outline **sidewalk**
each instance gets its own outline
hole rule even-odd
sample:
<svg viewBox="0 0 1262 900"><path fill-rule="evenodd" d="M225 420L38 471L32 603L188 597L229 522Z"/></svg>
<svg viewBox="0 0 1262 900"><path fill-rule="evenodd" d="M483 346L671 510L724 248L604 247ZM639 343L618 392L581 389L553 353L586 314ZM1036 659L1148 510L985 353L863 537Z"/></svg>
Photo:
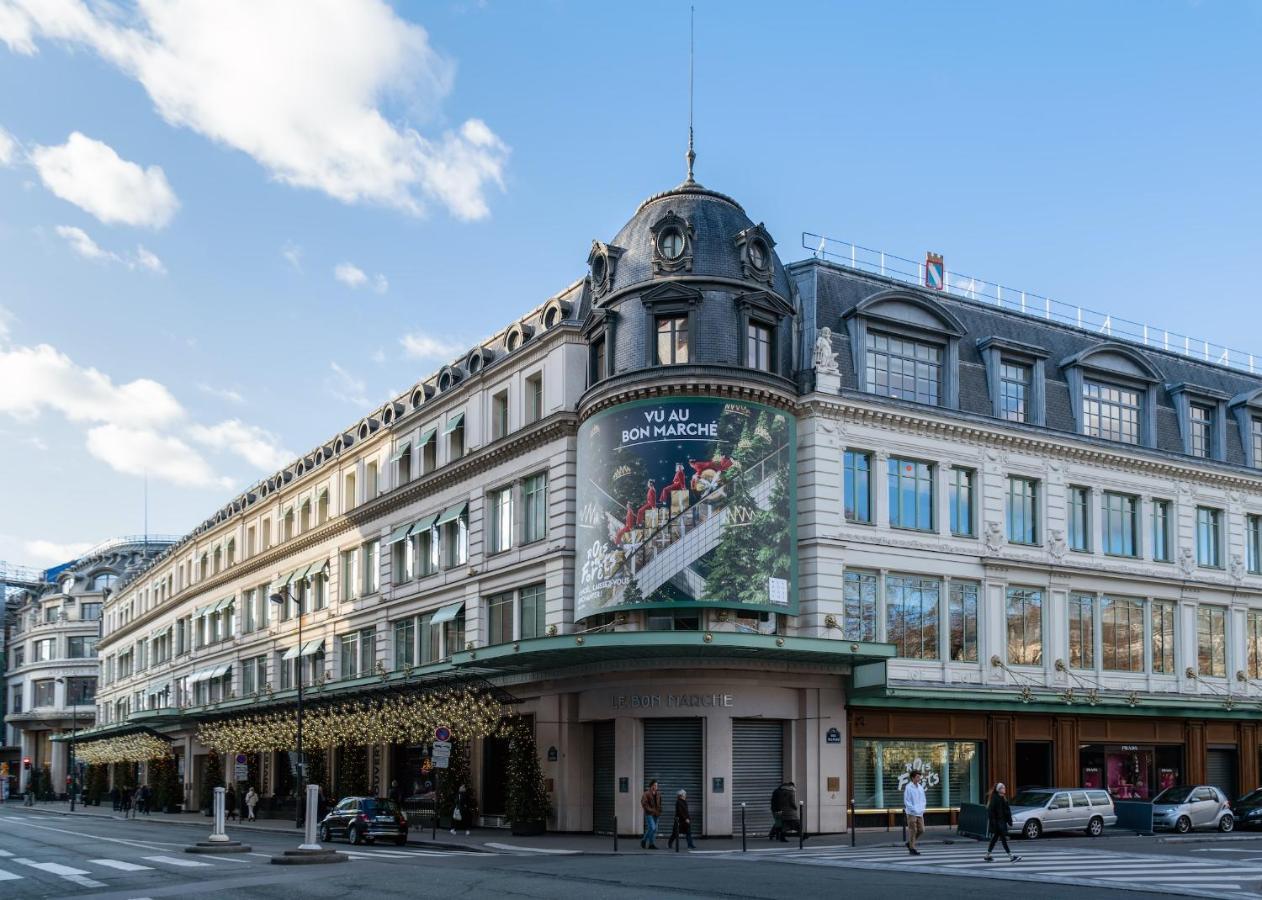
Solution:
<svg viewBox="0 0 1262 900"><path fill-rule="evenodd" d="M576 833L555 833L529 837L514 837L509 829L475 829L471 836L439 829L436 836L426 819L414 823L408 845L438 849L484 852L522 850L548 854L605 854L614 852L614 836ZM116 812L107 804L85 807L77 803L75 813L70 813L68 801L44 802L25 808L19 799L0 806L5 813L124 820L123 812ZM179 825L210 831L212 819L199 813L155 814L141 815L130 821L155 825ZM254 823L226 822L226 832L259 832L300 836L301 832L290 819L261 819ZM855 831L855 844L864 847L899 846L903 839L901 829L867 828ZM740 851L742 841L739 835L732 838L696 838L697 851L711 853ZM796 836L785 843L770 842L764 833L747 835L747 847L750 852L797 850ZM623 836L617 840L617 852L643 854L671 852L666 847L668 832L659 832L658 851L641 850L637 837ZM927 828L921 843L970 842L971 838L957 836L952 826L932 826ZM811 848L850 846L850 833L809 836L804 845Z"/></svg>

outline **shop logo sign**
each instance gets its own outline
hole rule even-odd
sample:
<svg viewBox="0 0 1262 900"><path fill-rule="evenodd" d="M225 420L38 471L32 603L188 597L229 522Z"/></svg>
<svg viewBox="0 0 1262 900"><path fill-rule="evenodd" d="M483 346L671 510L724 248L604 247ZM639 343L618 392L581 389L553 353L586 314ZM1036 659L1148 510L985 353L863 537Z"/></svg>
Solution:
<svg viewBox="0 0 1262 900"><path fill-rule="evenodd" d="M898 778L898 789L903 790L910 781L912 772L919 772L922 777L922 783L925 788L936 787L940 782L940 776L933 771L930 764L917 757L912 761L905 764L904 771Z"/></svg>

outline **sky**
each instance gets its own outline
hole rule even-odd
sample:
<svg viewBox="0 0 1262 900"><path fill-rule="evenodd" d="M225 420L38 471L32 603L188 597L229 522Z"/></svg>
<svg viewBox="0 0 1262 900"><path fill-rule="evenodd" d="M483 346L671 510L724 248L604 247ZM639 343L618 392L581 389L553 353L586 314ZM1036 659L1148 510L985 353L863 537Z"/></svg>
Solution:
<svg viewBox="0 0 1262 900"><path fill-rule="evenodd" d="M642 199L683 180L688 113L688 3L660 0L623 4L545 0L437 0L389 5L382 0L143 0L137 5L70 0L0 0L0 561L47 567L115 535L187 532L237 493L328 438L581 276L592 239L611 239ZM698 181L736 197L774 236L784 262L807 257L801 233L817 233L916 259L935 249L954 270L1262 354L1257 264L1262 258L1262 93L1262 2L820 3L696 2L695 111Z"/></svg>

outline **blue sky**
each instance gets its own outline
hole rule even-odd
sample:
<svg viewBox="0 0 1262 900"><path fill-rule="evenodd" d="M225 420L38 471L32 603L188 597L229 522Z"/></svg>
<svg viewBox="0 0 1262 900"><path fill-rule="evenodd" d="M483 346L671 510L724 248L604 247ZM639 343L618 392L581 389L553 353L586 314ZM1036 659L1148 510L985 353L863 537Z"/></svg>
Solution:
<svg viewBox="0 0 1262 900"><path fill-rule="evenodd" d="M144 3L134 6L0 0L0 472L4 472L0 559L42 566L107 537L141 530L143 472L149 472L149 530L182 534L248 484L329 436L581 275L591 239L611 237L644 197L682 180L687 110L687 3L445 2ZM1256 266L1262 254L1260 3L730 3L697 3L697 179L735 197L773 232L784 260L802 258L801 232L818 232L917 259L934 248L957 270L1262 354Z"/></svg>

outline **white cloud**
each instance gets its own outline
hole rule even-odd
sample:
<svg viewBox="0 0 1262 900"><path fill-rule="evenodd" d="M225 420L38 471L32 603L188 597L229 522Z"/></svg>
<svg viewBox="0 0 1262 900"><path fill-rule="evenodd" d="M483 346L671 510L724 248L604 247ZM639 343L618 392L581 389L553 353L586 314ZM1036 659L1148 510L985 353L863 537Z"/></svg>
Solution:
<svg viewBox="0 0 1262 900"><path fill-rule="evenodd" d="M417 359L449 359L461 353L464 348L463 344L443 338L439 338L419 332L413 332L404 335L400 340L405 353L409 357Z"/></svg>
<svg viewBox="0 0 1262 900"><path fill-rule="evenodd" d="M435 51L424 28L401 19L383 0L186 0L176 3L142 2L135 15L125 19L103 5L90 7L80 0L0 0L0 38L16 53L34 54L39 38L87 46L142 84L163 119L250 155L278 182L319 190L345 203L372 202L419 214L428 202L438 202L462 220L487 216L487 192L502 185L509 149L482 120L470 119L456 129L423 136L414 122L392 121L381 105L387 100L423 123L435 119L454 82L454 64Z"/></svg>
<svg viewBox="0 0 1262 900"><path fill-rule="evenodd" d="M2 128L0 128L0 167L9 165L15 160L18 148L16 142L10 134ZM0 10L0 15L4 14L1 8Z"/></svg>
<svg viewBox="0 0 1262 900"><path fill-rule="evenodd" d="M166 274L165 266L158 257L142 245L137 245L135 256L126 256L101 248L91 236L77 226L55 226L55 232L66 241L74 252L87 259L99 262L120 264L132 270L142 268L157 274Z"/></svg>
<svg viewBox="0 0 1262 900"><path fill-rule="evenodd" d="M195 441L216 450L233 453L260 469L278 469L294 458L293 452L279 446L277 437L264 429L247 424L237 419L229 419L212 426L193 425L187 433Z"/></svg>
<svg viewBox="0 0 1262 900"><path fill-rule="evenodd" d="M46 188L59 197L79 207L104 223L156 228L167 226L179 203L160 166L151 165L146 169L135 163L123 159L107 144L74 131L65 144L57 146L37 146L30 152L30 158Z"/></svg>
<svg viewBox="0 0 1262 900"><path fill-rule="evenodd" d="M45 562L55 564L66 562L76 559L94 545L89 542L75 542L63 543L40 539L23 542L23 549L28 559L34 562Z"/></svg>
<svg viewBox="0 0 1262 900"><path fill-rule="evenodd" d="M349 262L343 262L334 267L334 278L351 289L356 290L362 287L368 287L379 295L388 292L389 285L387 277L380 273L370 278L364 271L357 266Z"/></svg>
<svg viewBox="0 0 1262 900"><path fill-rule="evenodd" d="M366 382L355 376L335 362L331 362L330 367L333 374L326 379L325 386L328 391L334 398L355 406L362 407L369 405Z"/></svg>
<svg viewBox="0 0 1262 900"><path fill-rule="evenodd" d="M197 388L203 392L235 404L245 404L245 397L239 392L229 388L220 388L204 383L198 383Z"/></svg>
<svg viewBox="0 0 1262 900"><path fill-rule="evenodd" d="M92 455L105 462L117 471L134 475L146 475L183 486L229 488L234 485L232 479L217 476L208 462L185 442L176 437L145 428L132 428L111 424L92 427L87 434L87 448Z"/></svg>
<svg viewBox="0 0 1262 900"><path fill-rule="evenodd" d="M0 305L0 346L6 343L11 334L10 325L16 318L11 311Z"/></svg>
<svg viewBox="0 0 1262 900"><path fill-rule="evenodd" d="M282 249L282 256L295 270L301 272L302 268L301 262L302 258L302 248L293 242L287 242Z"/></svg>

